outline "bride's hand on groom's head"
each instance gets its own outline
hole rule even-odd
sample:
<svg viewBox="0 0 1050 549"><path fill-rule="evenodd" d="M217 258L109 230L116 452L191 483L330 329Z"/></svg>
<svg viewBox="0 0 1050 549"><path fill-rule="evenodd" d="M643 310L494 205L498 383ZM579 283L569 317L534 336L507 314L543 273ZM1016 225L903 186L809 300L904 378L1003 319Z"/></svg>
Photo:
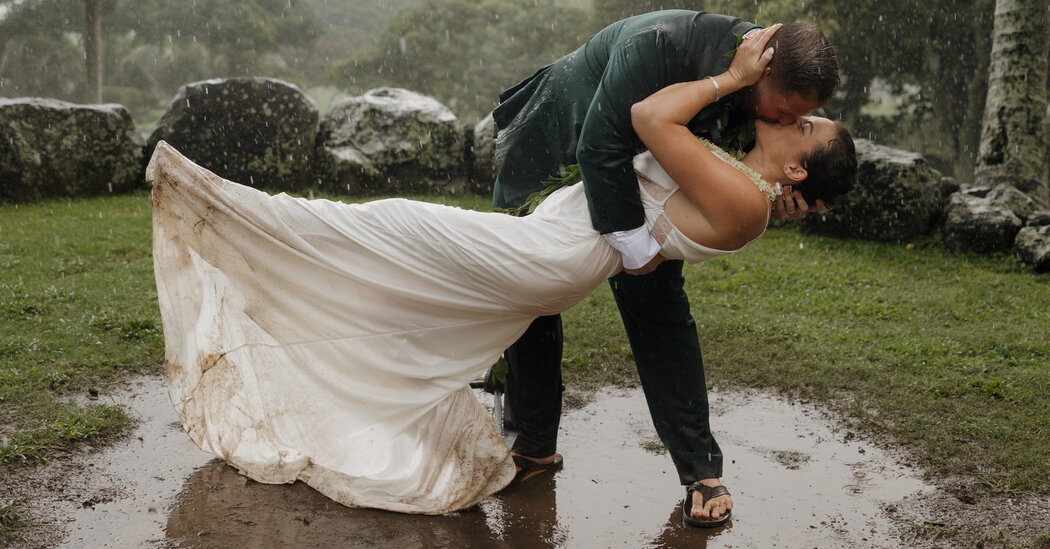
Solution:
<svg viewBox="0 0 1050 549"><path fill-rule="evenodd" d="M773 58L775 52L769 41L772 36L783 24L778 23L765 28L752 30L744 35L727 73L743 86L749 86L755 84L763 75L767 66Z"/></svg>

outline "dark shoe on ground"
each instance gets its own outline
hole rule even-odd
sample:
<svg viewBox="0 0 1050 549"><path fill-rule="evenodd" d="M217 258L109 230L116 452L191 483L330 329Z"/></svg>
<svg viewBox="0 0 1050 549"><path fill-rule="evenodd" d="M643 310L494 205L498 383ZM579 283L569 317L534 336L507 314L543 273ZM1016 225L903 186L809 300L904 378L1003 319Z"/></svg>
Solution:
<svg viewBox="0 0 1050 549"><path fill-rule="evenodd" d="M698 481L690 485L686 486L687 495L683 506L683 519L686 524L695 527L708 528L720 526L726 523L731 515L731 510L727 510L724 515L714 518L701 518L693 517L691 511L693 504L693 493L698 492L701 494L704 504L713 499L722 496L731 494L725 486L708 486Z"/></svg>
<svg viewBox="0 0 1050 549"><path fill-rule="evenodd" d="M509 489L517 486L534 477L547 472L551 472L559 470L563 467L563 457L559 454L554 454L554 459L549 463L540 463L527 457L518 455L512 455L515 465L521 468L516 474L513 480L504 489Z"/></svg>

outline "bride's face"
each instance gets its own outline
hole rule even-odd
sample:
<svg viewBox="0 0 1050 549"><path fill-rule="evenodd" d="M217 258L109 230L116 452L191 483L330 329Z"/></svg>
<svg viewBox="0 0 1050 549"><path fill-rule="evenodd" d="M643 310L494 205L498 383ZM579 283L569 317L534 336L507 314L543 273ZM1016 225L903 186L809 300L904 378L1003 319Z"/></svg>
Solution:
<svg viewBox="0 0 1050 549"><path fill-rule="evenodd" d="M836 135L834 123L830 120L823 117L799 117L794 124L782 125L761 120L756 120L755 124L756 134L756 147L763 149L765 158L769 161L784 166L798 160L801 156L819 146L826 146Z"/></svg>

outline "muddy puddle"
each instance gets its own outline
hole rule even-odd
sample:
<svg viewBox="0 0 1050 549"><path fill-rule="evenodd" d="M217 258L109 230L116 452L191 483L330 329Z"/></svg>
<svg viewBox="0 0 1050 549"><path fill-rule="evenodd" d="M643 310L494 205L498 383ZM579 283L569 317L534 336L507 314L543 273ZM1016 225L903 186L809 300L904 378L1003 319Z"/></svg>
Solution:
<svg viewBox="0 0 1050 549"><path fill-rule="evenodd" d="M535 548L574 547L897 547L900 543L893 516L899 501L933 490L875 446L834 429L819 409L790 403L762 394L719 392L711 394L716 433L727 459L725 482L734 493L735 507L732 523L714 532L684 527L680 518L683 494L669 457L652 451L656 439L641 390L604 392L590 405L564 415L560 451L566 458L565 470L489 499L475 509L437 517L345 508L304 485L264 485L251 481L196 448L177 425L161 378L143 378L135 382L126 396L117 398L143 420L132 439L88 458L76 474L81 480L78 497L57 497L49 503L51 525L62 533L64 547L480 547Z"/></svg>

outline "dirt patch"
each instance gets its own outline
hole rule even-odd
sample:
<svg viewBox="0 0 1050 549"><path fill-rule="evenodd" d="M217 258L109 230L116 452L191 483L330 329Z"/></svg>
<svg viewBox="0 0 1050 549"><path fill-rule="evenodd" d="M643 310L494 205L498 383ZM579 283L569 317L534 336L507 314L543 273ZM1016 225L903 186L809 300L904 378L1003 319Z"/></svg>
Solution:
<svg viewBox="0 0 1050 549"><path fill-rule="evenodd" d="M729 547L1036 547L1050 523L1050 504L1043 498L959 498L959 494L973 492L958 483L932 487L888 452L854 434L838 429L821 409L756 393L713 393L711 402L716 431L727 460L725 482L733 492L736 505L731 525L710 532L681 526L681 501L684 494L669 458L660 452L640 390L601 392L590 405L565 415L560 450L567 460L564 470L488 499L473 509L442 516L416 516L341 506L303 484L266 485L253 482L195 447L177 425L161 376L136 379L127 393L113 399L125 403L142 421L132 438L103 451L57 461L38 468L20 470L0 483L0 491L30 498L34 525L28 538L15 547L179 546L236 547L252 546L487 547L702 547L708 544Z"/></svg>

